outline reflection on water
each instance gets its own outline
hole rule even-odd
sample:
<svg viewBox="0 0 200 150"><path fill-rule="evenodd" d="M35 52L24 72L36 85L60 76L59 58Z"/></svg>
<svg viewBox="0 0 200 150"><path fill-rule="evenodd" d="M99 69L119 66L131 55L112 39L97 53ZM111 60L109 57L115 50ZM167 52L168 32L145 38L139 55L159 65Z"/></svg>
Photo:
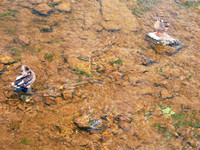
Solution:
<svg viewBox="0 0 200 150"><path fill-rule="evenodd" d="M167 1L161 0L100 0L96 1L62 0L35 0L21 1L5 0L0 2L0 79L0 130L1 134L0 149L112 149L199 149L200 145L199 90L200 85L199 48L199 2L195 0L171 0ZM163 16L170 24L168 34L184 44L184 48L170 56L163 52L159 52L150 46L145 39L146 34L153 31L153 25L157 16ZM11 84L15 79L22 64L26 64L35 72L37 77L31 95L19 97L12 89Z"/></svg>

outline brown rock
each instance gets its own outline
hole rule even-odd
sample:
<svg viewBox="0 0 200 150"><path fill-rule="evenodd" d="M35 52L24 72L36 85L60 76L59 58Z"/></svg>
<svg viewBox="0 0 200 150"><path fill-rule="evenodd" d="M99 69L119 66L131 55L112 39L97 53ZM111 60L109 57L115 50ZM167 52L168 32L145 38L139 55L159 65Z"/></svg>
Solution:
<svg viewBox="0 0 200 150"><path fill-rule="evenodd" d="M74 90L65 90L65 92L64 90L62 94L64 99L67 100L72 99L72 94Z"/></svg>
<svg viewBox="0 0 200 150"><path fill-rule="evenodd" d="M14 39L15 42L23 45L28 45L30 41L29 38L23 35L20 35L18 38Z"/></svg>
<svg viewBox="0 0 200 150"><path fill-rule="evenodd" d="M55 104L55 102L53 98L49 97L44 100L44 104L48 105L49 106Z"/></svg>
<svg viewBox="0 0 200 150"><path fill-rule="evenodd" d="M164 99L169 99L173 98L173 95L167 90L165 89L161 91L160 94L161 98Z"/></svg>
<svg viewBox="0 0 200 150"><path fill-rule="evenodd" d="M33 4L39 4L44 2L44 0L29 0L27 1Z"/></svg>
<svg viewBox="0 0 200 150"><path fill-rule="evenodd" d="M1 72L4 68L4 65L2 64L0 64L0 70Z"/></svg>
<svg viewBox="0 0 200 150"><path fill-rule="evenodd" d="M63 2L61 3L55 7L57 10L66 12L71 13L71 3Z"/></svg>
<svg viewBox="0 0 200 150"><path fill-rule="evenodd" d="M74 119L74 123L79 127L83 127L81 128L85 127L89 127L89 123L88 125L89 119L87 115L84 115L80 117Z"/></svg>
<svg viewBox="0 0 200 150"><path fill-rule="evenodd" d="M33 9L37 12L37 13L41 15L41 14L44 15L48 15L48 13L52 10L51 7L50 7L46 4L40 4L38 5Z"/></svg>
<svg viewBox="0 0 200 150"><path fill-rule="evenodd" d="M76 58L78 57L75 56L69 56L67 60L71 67L78 70L79 71L83 71L88 74L92 73L91 72L91 65L89 61L88 62L86 61L82 61Z"/></svg>
<svg viewBox="0 0 200 150"><path fill-rule="evenodd" d="M0 64L9 64L15 61L14 60L12 57L8 56L8 55L3 57L3 56L0 55Z"/></svg>
<svg viewBox="0 0 200 150"><path fill-rule="evenodd" d="M109 31L116 31L120 29L121 30L128 32L135 30L138 26L137 20L136 20L135 16L133 16L130 10L122 3L118 0L102 0L103 7L102 5L103 19L106 21L102 24L104 28L105 29Z"/></svg>
<svg viewBox="0 0 200 150"><path fill-rule="evenodd" d="M112 72L111 75L112 78L117 79L123 78L124 74L119 72Z"/></svg>

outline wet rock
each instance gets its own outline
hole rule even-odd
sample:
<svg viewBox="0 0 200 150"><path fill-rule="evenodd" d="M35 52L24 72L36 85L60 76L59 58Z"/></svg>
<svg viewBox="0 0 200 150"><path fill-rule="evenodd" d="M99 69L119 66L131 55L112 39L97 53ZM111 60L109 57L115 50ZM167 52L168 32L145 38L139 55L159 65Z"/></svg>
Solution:
<svg viewBox="0 0 200 150"><path fill-rule="evenodd" d="M27 1L33 4L39 4L44 2L46 0L29 0Z"/></svg>
<svg viewBox="0 0 200 150"><path fill-rule="evenodd" d="M9 64L13 64L15 62L13 58L12 57L7 55L8 56L4 56L0 55L0 64L7 64L5 65Z"/></svg>
<svg viewBox="0 0 200 150"><path fill-rule="evenodd" d="M41 16L48 16L52 10L53 9L46 4L40 4L38 5L35 7L34 6L33 12Z"/></svg>
<svg viewBox="0 0 200 150"><path fill-rule="evenodd" d="M160 98L165 99L172 99L174 96L167 90L165 89L161 91L160 94Z"/></svg>
<svg viewBox="0 0 200 150"><path fill-rule="evenodd" d="M153 33L150 33L146 35L146 39L151 47L159 53L164 53L170 56L175 54L180 50L183 48L183 44L177 40L173 38L169 35L167 33L163 33L163 35L162 36L158 36L154 33L156 32L151 32Z"/></svg>
<svg viewBox="0 0 200 150"><path fill-rule="evenodd" d="M75 125L80 128L80 129L85 131L98 130L105 129L105 126L103 126L101 120L97 119L89 119L89 116L88 115L84 115L80 117L75 119L74 120Z"/></svg>
<svg viewBox="0 0 200 150"><path fill-rule="evenodd" d="M124 77L124 73L122 73L115 71L117 72L113 72L109 75L111 75L111 78L118 79L123 78Z"/></svg>
<svg viewBox="0 0 200 150"><path fill-rule="evenodd" d="M127 32L129 32L135 30L138 26L138 24L136 20L135 16L133 16L130 10L123 4L120 1L116 0L102 0L102 11L103 19L106 21L102 23L103 28L108 31L113 32L115 32L121 30Z"/></svg>
<svg viewBox="0 0 200 150"><path fill-rule="evenodd" d="M88 62L79 60L77 57L69 56L67 60L71 67L76 70L77 74L90 74L91 72L91 65L89 61Z"/></svg>
<svg viewBox="0 0 200 150"><path fill-rule="evenodd" d="M70 13L72 12L71 5L71 3L61 2L63 3L61 3L54 8L58 10L58 11Z"/></svg>
<svg viewBox="0 0 200 150"><path fill-rule="evenodd" d="M0 64L0 72L3 71L4 67L4 65L2 64Z"/></svg>
<svg viewBox="0 0 200 150"><path fill-rule="evenodd" d="M29 38L24 35L20 35L19 37L13 40L16 44L17 43L24 45L28 45L30 42Z"/></svg>
<svg viewBox="0 0 200 150"><path fill-rule="evenodd" d="M89 123L89 119L88 115L84 115L82 116L81 116L77 118L74 119L74 122L78 127L83 128L89 128L89 124L87 123Z"/></svg>
<svg viewBox="0 0 200 150"><path fill-rule="evenodd" d="M66 90L62 92L62 95L63 99L67 100L72 99L73 91L75 90Z"/></svg>
<svg viewBox="0 0 200 150"><path fill-rule="evenodd" d="M179 69L173 68L168 66L164 68L162 68L162 70L167 76L178 77L181 75L181 70Z"/></svg>
<svg viewBox="0 0 200 150"><path fill-rule="evenodd" d="M44 104L49 106L57 104L56 103L54 99L54 98L49 97L44 100Z"/></svg>
<svg viewBox="0 0 200 150"><path fill-rule="evenodd" d="M6 98L3 93L0 93L0 102L5 101L6 101Z"/></svg>
<svg viewBox="0 0 200 150"><path fill-rule="evenodd" d="M131 125L132 119L126 116L122 115L118 115L118 116L114 118L114 123L118 124L119 128L121 128L125 131L129 131L131 129Z"/></svg>
<svg viewBox="0 0 200 150"><path fill-rule="evenodd" d="M50 26L51 27L48 26L43 28L42 29L41 27L40 32L52 32L53 30L54 29Z"/></svg>

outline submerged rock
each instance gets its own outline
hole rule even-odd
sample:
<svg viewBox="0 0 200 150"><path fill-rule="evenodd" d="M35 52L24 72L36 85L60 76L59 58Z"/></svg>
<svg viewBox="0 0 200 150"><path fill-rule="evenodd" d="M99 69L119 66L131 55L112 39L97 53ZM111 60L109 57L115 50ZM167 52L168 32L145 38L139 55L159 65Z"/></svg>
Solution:
<svg viewBox="0 0 200 150"><path fill-rule="evenodd" d="M103 125L101 120L97 119L89 119L89 116L88 115L84 115L80 117L75 119L74 122L76 126L80 129L85 131L96 130L100 130L105 128Z"/></svg>
<svg viewBox="0 0 200 150"><path fill-rule="evenodd" d="M62 12L63 11L69 13L73 12L72 11L71 7L71 3L61 2L63 3L61 3L54 8L57 9L57 10Z"/></svg>
<svg viewBox="0 0 200 150"><path fill-rule="evenodd" d="M174 97L169 91L165 89L166 90L162 90L160 93L160 98L165 99L172 99Z"/></svg>
<svg viewBox="0 0 200 150"><path fill-rule="evenodd" d="M155 33L157 32L151 32L153 33L148 33L146 36L146 38L150 45L152 47L159 53L165 53L169 55L171 55L175 54L180 50L182 49L183 45L183 44L166 33L162 33L164 34L161 36L157 36Z"/></svg>
<svg viewBox="0 0 200 150"><path fill-rule="evenodd" d="M9 56L8 55L3 57L3 56L0 55L0 64L13 64L15 62L13 58Z"/></svg>
<svg viewBox="0 0 200 150"><path fill-rule="evenodd" d="M41 16L48 16L49 14L52 10L53 9L46 4L41 4L37 5L35 8L34 6L33 12Z"/></svg>
<svg viewBox="0 0 200 150"><path fill-rule="evenodd" d="M46 0L29 0L27 1L33 4L39 4L44 2Z"/></svg>
<svg viewBox="0 0 200 150"><path fill-rule="evenodd" d="M28 45L30 42L29 38L23 35L20 35L19 37L13 40L14 42L24 45Z"/></svg>

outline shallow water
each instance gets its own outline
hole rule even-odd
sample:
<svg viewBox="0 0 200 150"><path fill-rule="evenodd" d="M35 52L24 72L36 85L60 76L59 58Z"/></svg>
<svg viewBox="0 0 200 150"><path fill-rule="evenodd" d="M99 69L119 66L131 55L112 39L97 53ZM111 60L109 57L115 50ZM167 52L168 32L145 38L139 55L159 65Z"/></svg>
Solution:
<svg viewBox="0 0 200 150"><path fill-rule="evenodd" d="M200 80L199 19L199 1L173 0L166 1L162 0L101 0L97 1L93 0L84 1L76 0L67 1L45 0L31 0L27 1L19 0L2 0L0 4L0 90L0 149L142 149L200 149L200 103ZM153 24L158 15L169 21L170 25L167 33L184 44L183 48L176 54L170 56L164 52L153 49L144 38L146 34L153 31ZM19 73L19 69L22 64L26 64L36 73L37 79L33 85L32 94L27 96L30 101L26 102L24 97L18 97L10 85ZM57 6L65 4L65 10ZM42 4L42 9L37 8Z"/></svg>

